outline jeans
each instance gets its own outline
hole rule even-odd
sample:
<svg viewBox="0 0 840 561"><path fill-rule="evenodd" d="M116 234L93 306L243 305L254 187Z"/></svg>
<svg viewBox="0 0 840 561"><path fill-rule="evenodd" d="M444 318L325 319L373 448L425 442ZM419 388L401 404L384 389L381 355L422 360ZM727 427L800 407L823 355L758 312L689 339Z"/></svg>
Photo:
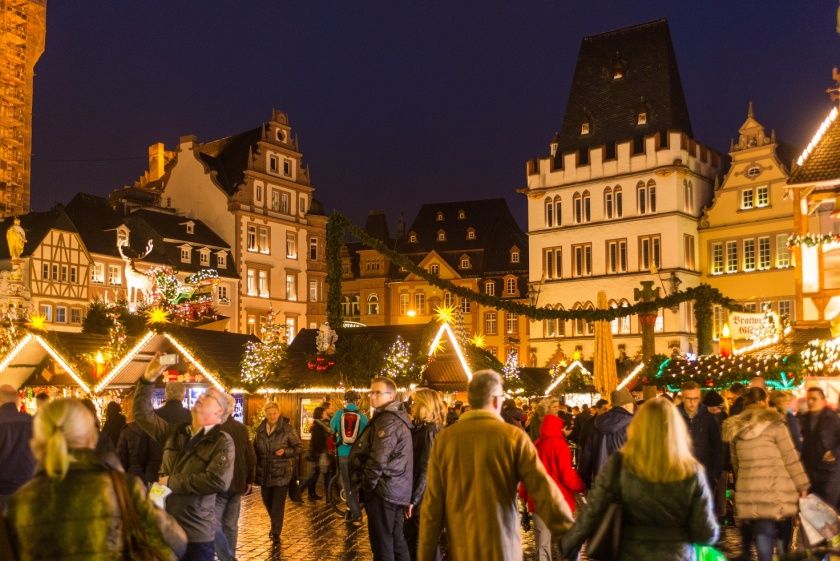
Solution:
<svg viewBox="0 0 840 561"><path fill-rule="evenodd" d="M552 561L552 540L550 531L544 521L535 513L533 515L535 538L535 543L538 561Z"/></svg>
<svg viewBox="0 0 840 561"><path fill-rule="evenodd" d="M214 542L204 542L200 543L190 542L187 546L186 552L180 561L214 561Z"/></svg>
<svg viewBox="0 0 840 561"><path fill-rule="evenodd" d="M741 559L746 560L750 560L750 547L753 542L755 543L759 561L772 561L773 550L776 540L776 521L767 519L750 519L742 521L741 527L742 545L742 554Z"/></svg>
<svg viewBox="0 0 840 561"><path fill-rule="evenodd" d="M311 472L308 478L300 486L299 494L302 495L304 489L308 491L309 498L317 495L317 485L319 477L321 474L319 464L316 460L316 462L309 461ZM326 493L326 491L328 484L327 474L324 474L324 488Z"/></svg>
<svg viewBox="0 0 840 561"><path fill-rule="evenodd" d="M241 494L237 493L223 492L216 495L216 518L218 526L215 537L215 552L220 561L232 561L235 557L236 548L238 539L238 522L240 514L241 502Z"/></svg>
<svg viewBox="0 0 840 561"><path fill-rule="evenodd" d="M365 493L365 507L368 517L368 525L369 535L373 557L373 561L411 561L404 535L403 523L404 519L404 506L397 505L386 501L374 492Z"/></svg>
<svg viewBox="0 0 840 561"><path fill-rule="evenodd" d="M339 470L341 476L342 486L344 487L346 499L350 513L351 519L361 519L361 510L358 498L358 490L353 488L350 481L350 469L349 456L341 457L338 458Z"/></svg>
<svg viewBox="0 0 840 561"><path fill-rule="evenodd" d="M281 486L261 487L261 495L263 503L269 515L271 522L271 528L270 533L274 535L279 535L282 530L288 485Z"/></svg>

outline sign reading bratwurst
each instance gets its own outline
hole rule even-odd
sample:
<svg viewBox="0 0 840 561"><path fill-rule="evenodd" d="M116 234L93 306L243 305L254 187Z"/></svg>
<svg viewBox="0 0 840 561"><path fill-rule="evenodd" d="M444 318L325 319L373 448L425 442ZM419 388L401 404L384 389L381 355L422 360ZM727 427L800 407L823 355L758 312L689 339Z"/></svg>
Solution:
<svg viewBox="0 0 840 561"><path fill-rule="evenodd" d="M765 313L740 313L734 312L729 314L729 323L733 339L756 339L761 338L763 334L771 333L775 333L779 331L779 316L775 313L763 314Z"/></svg>

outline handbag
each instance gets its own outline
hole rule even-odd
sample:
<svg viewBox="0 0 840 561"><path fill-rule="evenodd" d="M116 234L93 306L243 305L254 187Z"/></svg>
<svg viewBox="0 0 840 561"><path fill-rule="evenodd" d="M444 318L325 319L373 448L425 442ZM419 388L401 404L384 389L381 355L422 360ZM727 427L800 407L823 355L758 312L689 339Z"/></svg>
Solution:
<svg viewBox="0 0 840 561"><path fill-rule="evenodd" d="M114 470L108 470L110 475L116 495L122 523L122 533L124 545L123 555L126 560L133 561L159 561L157 554L149 545L145 532L139 520L138 514L130 495L124 473Z"/></svg>
<svg viewBox="0 0 840 561"><path fill-rule="evenodd" d="M619 551L622 517L622 505L620 497L620 491L621 457L620 452L616 452L618 459L615 477L612 483L613 498L596 530L586 543L586 557L593 561L617 561L619 557Z"/></svg>

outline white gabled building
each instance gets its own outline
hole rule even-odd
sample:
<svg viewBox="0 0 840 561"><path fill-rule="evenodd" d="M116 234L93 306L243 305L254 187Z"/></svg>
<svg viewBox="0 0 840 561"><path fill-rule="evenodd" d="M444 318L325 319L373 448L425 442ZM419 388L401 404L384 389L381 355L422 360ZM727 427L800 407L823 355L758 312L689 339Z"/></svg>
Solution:
<svg viewBox="0 0 840 561"><path fill-rule="evenodd" d="M605 290L612 306L634 304L634 290L645 280L653 281L663 294L699 284L698 220L712 196L714 178L719 174L720 156L694 140L667 23L660 20L583 39L562 130L551 140L550 155L527 162L527 187L521 190L528 198L529 282L539 292L538 305L564 309L593 308L600 290ZM530 341L539 366L551 365L563 353L569 357L577 350L585 360L593 354L593 326L581 321L532 323ZM656 352L667 353L675 347L684 352L695 346L692 306L684 303L678 309L661 312L656 324ZM637 316L613 321L614 343L630 357L641 351L640 327Z"/></svg>

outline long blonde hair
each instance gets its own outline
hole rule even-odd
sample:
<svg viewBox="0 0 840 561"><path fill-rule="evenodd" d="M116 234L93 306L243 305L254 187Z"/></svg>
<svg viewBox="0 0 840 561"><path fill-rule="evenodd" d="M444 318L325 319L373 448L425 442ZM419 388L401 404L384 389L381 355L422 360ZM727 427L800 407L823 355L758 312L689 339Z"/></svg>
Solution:
<svg viewBox="0 0 840 561"><path fill-rule="evenodd" d="M412 395L412 406L411 410L412 418L416 421L428 422L443 426L446 415L446 409L443 401L440 395L437 391L427 388L421 388L414 391Z"/></svg>
<svg viewBox="0 0 840 561"><path fill-rule="evenodd" d="M684 480L696 473L699 468L699 463L692 453L690 436L677 408L668 399L656 398L645 402L635 415L628 428L628 440L622 449L624 466L640 478L653 482L672 482Z"/></svg>
<svg viewBox="0 0 840 561"><path fill-rule="evenodd" d="M83 448L92 448L97 441L98 435L93 414L78 399L57 399L43 406L34 418L33 435L30 445L35 458L43 467L50 478L63 480L67 472L72 457L69 450Z"/></svg>

